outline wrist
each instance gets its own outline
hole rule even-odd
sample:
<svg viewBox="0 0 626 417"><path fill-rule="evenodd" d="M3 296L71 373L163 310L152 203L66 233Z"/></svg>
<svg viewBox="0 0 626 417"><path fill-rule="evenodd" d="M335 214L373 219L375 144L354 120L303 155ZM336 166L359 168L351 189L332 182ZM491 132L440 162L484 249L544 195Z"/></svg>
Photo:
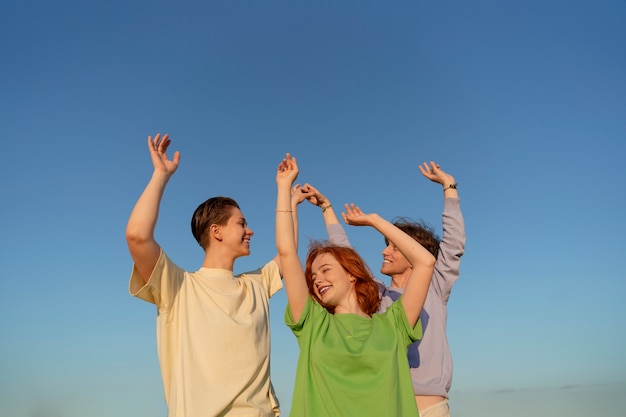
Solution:
<svg viewBox="0 0 626 417"><path fill-rule="evenodd" d="M326 210L327 210L332 207L332 204L328 203L322 204L320 204L319 206L321 209L323 214Z"/></svg>
<svg viewBox="0 0 626 417"><path fill-rule="evenodd" d="M455 189L456 191L458 184L456 182L446 185L444 185L443 190L444 191L448 190L449 189Z"/></svg>

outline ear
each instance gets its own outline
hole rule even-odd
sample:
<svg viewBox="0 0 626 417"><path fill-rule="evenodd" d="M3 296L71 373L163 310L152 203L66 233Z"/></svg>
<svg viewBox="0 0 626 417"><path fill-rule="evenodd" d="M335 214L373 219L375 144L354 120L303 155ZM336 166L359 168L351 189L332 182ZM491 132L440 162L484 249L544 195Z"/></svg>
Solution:
<svg viewBox="0 0 626 417"><path fill-rule="evenodd" d="M349 274L349 280L351 283L355 283L356 282L356 278L351 274Z"/></svg>
<svg viewBox="0 0 626 417"><path fill-rule="evenodd" d="M222 241L223 237L222 238L221 228L216 224L212 224L209 228L209 230L211 238L213 238L218 241Z"/></svg>

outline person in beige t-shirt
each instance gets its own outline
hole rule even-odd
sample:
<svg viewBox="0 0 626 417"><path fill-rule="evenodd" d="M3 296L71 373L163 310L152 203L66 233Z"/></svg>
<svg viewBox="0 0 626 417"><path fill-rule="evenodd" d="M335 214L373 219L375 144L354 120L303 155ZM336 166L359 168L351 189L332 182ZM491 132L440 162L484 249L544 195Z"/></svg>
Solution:
<svg viewBox="0 0 626 417"><path fill-rule="evenodd" d="M171 261L154 238L160 203L167 183L178 167L181 158L178 150L170 160L166 153L170 142L169 135L148 136L148 146L154 169L152 177L132 210L126 229L127 244L134 264L129 286L132 295L157 306L157 347L169 417L241 416L252 417L273 417L279 415L279 407L270 381L269 298L282 288L280 263L276 257L257 270L237 275L232 274L236 258L250 254L250 240L253 235L236 201L227 197L214 197L207 200L196 209L192 218L192 233L205 252L202 268L195 272L186 271ZM293 206L294 226L296 226L296 204L294 199Z"/></svg>

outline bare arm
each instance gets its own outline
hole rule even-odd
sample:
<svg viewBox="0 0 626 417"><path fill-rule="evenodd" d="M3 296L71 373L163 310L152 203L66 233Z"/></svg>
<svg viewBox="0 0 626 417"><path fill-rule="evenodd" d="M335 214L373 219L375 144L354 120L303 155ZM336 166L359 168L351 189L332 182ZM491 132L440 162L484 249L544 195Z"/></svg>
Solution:
<svg viewBox="0 0 626 417"><path fill-rule="evenodd" d="M364 214L357 206L346 204L342 217L347 224L358 226L364 225L373 227L396 246L407 259L412 266L402 298L403 306L406 312L408 320L412 327L416 324L425 301L435 265L435 259L433 255L407 234L388 221L376 214Z"/></svg>
<svg viewBox="0 0 626 417"><path fill-rule="evenodd" d="M323 218L326 228L329 240L333 244L342 246L351 247L351 245L343 227L342 227L331 203L327 197L309 183L308 183L303 186L303 190L308 194L306 200L312 204L321 208Z"/></svg>
<svg viewBox="0 0 626 417"><path fill-rule="evenodd" d="M129 250L138 272L142 279L147 282L159 257L161 249L154 237L154 232L158 217L160 203L167 183L178 167L180 156L178 151L174 153L173 160L168 159L166 152L170 142L168 134L162 135L158 134L153 138L148 136L148 147L154 167L154 171L150 180L131 212L126 229L126 238Z"/></svg>
<svg viewBox="0 0 626 417"><path fill-rule="evenodd" d="M287 154L278 166L276 178L277 186L276 227L276 244L289 305L294 321L299 321L308 297L309 293L302 265L298 256L296 240L295 227L292 216L293 210L291 195L291 187L298 174L296 159Z"/></svg>
<svg viewBox="0 0 626 417"><path fill-rule="evenodd" d="M298 206L307 198L309 194L298 183L291 188L291 199L292 219L294 227L294 238L297 250L299 240L298 239L299 226L298 225ZM282 265L279 257L277 253L274 260L278 265L281 276L282 277L284 276L282 272Z"/></svg>

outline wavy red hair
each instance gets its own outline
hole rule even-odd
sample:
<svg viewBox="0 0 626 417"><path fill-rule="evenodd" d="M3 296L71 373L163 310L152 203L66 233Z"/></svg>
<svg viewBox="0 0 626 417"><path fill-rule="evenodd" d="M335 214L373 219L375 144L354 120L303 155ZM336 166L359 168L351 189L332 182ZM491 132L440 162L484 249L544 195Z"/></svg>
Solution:
<svg viewBox="0 0 626 417"><path fill-rule="evenodd" d="M380 300L379 288L375 281L371 270L357 252L353 249L349 247L334 245L326 241L313 241L310 245L307 255L305 270L305 275L308 288L311 295L318 303L326 308L329 312L334 314L334 307L326 306L322 302L316 295L313 289L312 270L312 262L319 256L323 254L329 254L335 258L345 271L356 278L355 287L358 302L362 310L370 316L379 310Z"/></svg>

